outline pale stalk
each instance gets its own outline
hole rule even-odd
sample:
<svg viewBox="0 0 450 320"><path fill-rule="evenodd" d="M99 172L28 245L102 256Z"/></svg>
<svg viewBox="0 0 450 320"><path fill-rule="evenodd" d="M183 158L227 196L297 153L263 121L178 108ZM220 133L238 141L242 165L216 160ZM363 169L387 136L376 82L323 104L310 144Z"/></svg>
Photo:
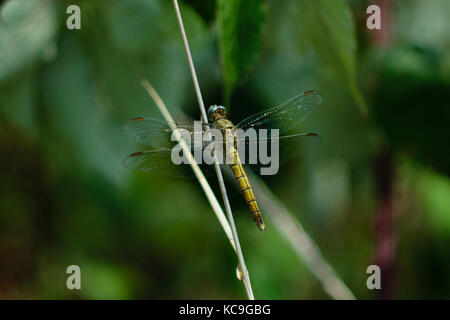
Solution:
<svg viewBox="0 0 450 320"><path fill-rule="evenodd" d="M271 219L274 223L279 232L292 247L300 259L305 262L308 268L320 282L323 288L333 299L340 300L354 300L355 296L340 278L338 277L336 272L330 264L323 257L319 248L315 242L306 232L300 223L276 197L265 184L262 179L253 174L250 170L247 174L252 182L253 189L256 197L260 203L263 210Z"/></svg>
<svg viewBox="0 0 450 320"><path fill-rule="evenodd" d="M240 244L238 235L227 194L220 166L216 158L214 164L226 212L231 229L234 241L239 264L238 269L240 269L241 275L240 279L243 281L249 300L254 300L254 296L248 272ZM175 10L187 56L190 69L196 93L202 117L204 123L208 123L206 111L204 104L193 61L185 31L180 11L177 0L173 0Z"/></svg>
<svg viewBox="0 0 450 320"><path fill-rule="evenodd" d="M231 229L223 211L208 182L195 160L190 149L178 131L174 121L166 106L153 87L146 79L142 79L141 83L153 100L165 119L170 124L171 128L175 133L175 137L182 147L185 155L186 155L194 173L200 184L211 206L234 250L236 251L235 243L233 239Z"/></svg>

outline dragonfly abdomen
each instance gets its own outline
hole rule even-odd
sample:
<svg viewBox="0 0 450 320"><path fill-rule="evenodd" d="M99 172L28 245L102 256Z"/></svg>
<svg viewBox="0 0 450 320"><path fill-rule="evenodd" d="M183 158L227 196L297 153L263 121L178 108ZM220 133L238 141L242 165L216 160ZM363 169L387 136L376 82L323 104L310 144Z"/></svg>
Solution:
<svg viewBox="0 0 450 320"><path fill-rule="evenodd" d="M241 189L252 214L252 216L258 227L261 231L265 230L265 225L262 218L261 212L259 208L251 186L247 175L245 172L239 157L237 150L234 150L234 163L230 166Z"/></svg>

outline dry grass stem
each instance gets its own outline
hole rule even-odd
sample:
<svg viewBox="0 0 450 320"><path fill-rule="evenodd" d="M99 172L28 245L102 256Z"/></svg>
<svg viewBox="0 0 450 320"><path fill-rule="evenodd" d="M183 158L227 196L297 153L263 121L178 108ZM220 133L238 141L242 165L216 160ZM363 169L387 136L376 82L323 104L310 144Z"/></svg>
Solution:
<svg viewBox="0 0 450 320"><path fill-rule="evenodd" d="M236 251L235 244L232 235L231 229L223 211L208 182L195 160L188 146L179 133L175 131L177 140L178 140L183 148L183 152L186 154L195 175L205 193L208 200L222 227L234 250ZM141 83L153 100L165 119L171 126L173 130L176 129L175 123L166 106L153 87L146 79L142 79Z"/></svg>
<svg viewBox="0 0 450 320"><path fill-rule="evenodd" d="M235 250L238 261L238 268L242 276L241 280L243 281L247 295L249 300L254 300L254 296L248 272L240 244L239 239L227 193L219 163L218 163L217 158L214 164L223 200L228 220L231 230L235 246ZM189 46L180 11L177 0L173 0L174 7L187 56L188 62L192 77L202 117L204 123L208 123L206 111L204 104L193 61Z"/></svg>
<svg viewBox="0 0 450 320"><path fill-rule="evenodd" d="M305 262L307 266L319 281L324 289L333 299L342 300L354 300L355 296L339 277L331 265L323 257L319 248L312 238L307 234L300 223L275 196L260 178L248 171L247 173L251 180L256 197L260 203L264 213L271 218L279 232L292 247L299 257Z"/></svg>

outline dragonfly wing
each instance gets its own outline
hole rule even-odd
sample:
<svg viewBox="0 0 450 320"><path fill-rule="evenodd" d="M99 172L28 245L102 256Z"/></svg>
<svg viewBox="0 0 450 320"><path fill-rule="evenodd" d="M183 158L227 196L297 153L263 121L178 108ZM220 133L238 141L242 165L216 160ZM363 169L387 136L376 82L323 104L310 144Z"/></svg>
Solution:
<svg viewBox="0 0 450 320"><path fill-rule="evenodd" d="M173 162L171 157L172 153L170 150L161 149L163 150L153 150L134 153L125 158L122 164L127 168L148 172L155 172L170 176L182 178L194 178L195 174L189 164L183 164L177 165ZM201 164L200 167L205 176L210 176L214 174L213 168L205 164Z"/></svg>
<svg viewBox="0 0 450 320"><path fill-rule="evenodd" d="M282 136L287 134L291 130L297 127L300 123L302 121L307 118L314 109L318 105L323 101L319 93L313 90L311 90L294 97L280 105L271 109L258 113L247 118L240 122L236 127L246 130L250 128L259 129L279 129L279 135Z"/></svg>
<svg viewBox="0 0 450 320"><path fill-rule="evenodd" d="M270 166L269 162L270 160L273 164L276 160L280 166L287 161L305 153L321 142L320 136L314 133L298 133L296 134L282 136L276 139L271 137L267 138L250 139L239 141L238 146L239 154L242 162L252 168L255 172L259 172L259 169ZM262 152L261 150L266 150L266 152ZM278 149L277 147L276 142L278 143Z"/></svg>
<svg viewBox="0 0 450 320"><path fill-rule="evenodd" d="M170 149L179 142L175 141L172 141L173 127L184 130L188 134L190 141L188 142L196 147L201 147L202 142L194 143L193 134L196 129L200 135L205 131L205 126L201 125L198 129L193 126L185 125L177 123L171 123L156 119L139 117L129 120L124 129L125 134L137 142L150 147L166 149Z"/></svg>

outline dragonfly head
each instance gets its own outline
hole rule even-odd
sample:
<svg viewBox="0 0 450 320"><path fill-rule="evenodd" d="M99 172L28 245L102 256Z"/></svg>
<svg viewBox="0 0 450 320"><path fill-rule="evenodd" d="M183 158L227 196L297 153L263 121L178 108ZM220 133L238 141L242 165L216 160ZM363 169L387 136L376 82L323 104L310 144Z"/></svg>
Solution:
<svg viewBox="0 0 450 320"><path fill-rule="evenodd" d="M218 120L226 117L227 113L226 109L224 106L220 105L212 105L208 110L207 114L208 118L209 121L214 122Z"/></svg>

